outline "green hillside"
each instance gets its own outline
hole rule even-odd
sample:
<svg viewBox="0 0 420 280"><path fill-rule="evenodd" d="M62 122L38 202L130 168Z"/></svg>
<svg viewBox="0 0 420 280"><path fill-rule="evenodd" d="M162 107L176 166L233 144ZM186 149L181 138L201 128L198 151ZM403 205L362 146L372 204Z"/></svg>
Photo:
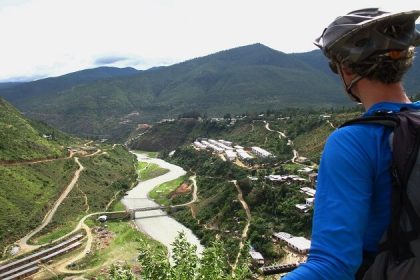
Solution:
<svg viewBox="0 0 420 280"><path fill-rule="evenodd" d="M103 211L114 206L135 181L134 156L121 146L112 146L94 143L73 138L48 126L42 122L29 120L23 116L13 107L4 100L0 98L0 226L0 259L4 256L5 248L24 236L41 224L46 214L52 207L60 195L69 185L79 167L74 157L69 158L67 154L67 147L70 145L84 167L76 186L59 207L49 226L41 234L51 234L56 237L72 227L80 216L90 211ZM97 155L88 156L95 151L99 151Z"/></svg>
<svg viewBox="0 0 420 280"><path fill-rule="evenodd" d="M7 102L0 98L0 162L22 160L29 160L41 158L51 158L64 157L66 154L66 149L62 146L67 139L54 129L48 128L39 122L35 123L26 119L14 108ZM34 125L39 126L39 130L35 129Z"/></svg>
<svg viewBox="0 0 420 280"><path fill-rule="evenodd" d="M319 50L303 53L285 54L260 44L254 44L223 51L170 66L153 68L145 71L137 71L133 69L90 69L55 78L46 79L2 89L0 87L0 95L5 97L29 117L40 120L69 133L89 137L123 139L139 124L152 122L165 118L173 118L187 112L199 112L208 116L222 116L227 113L236 114L250 112L257 112L292 107L311 108L345 106L351 104L343 92L341 80L329 70L326 59ZM420 62L416 61L404 81L409 96L420 93L419 69Z"/></svg>
<svg viewBox="0 0 420 280"><path fill-rule="evenodd" d="M260 44L256 44L224 51L170 66L150 69L129 77L87 83L56 92L41 94L23 94L25 98L11 99L11 92L7 92L7 98L28 115L46 122L67 132L83 135L91 135L115 137L128 132L139 123L153 121L192 111L199 111L214 116L230 113L254 112L263 110L297 106L330 106L347 103L346 97L336 92L341 92L341 86L328 76L292 56L269 48ZM4 91L0 91L0 95L5 95Z"/></svg>

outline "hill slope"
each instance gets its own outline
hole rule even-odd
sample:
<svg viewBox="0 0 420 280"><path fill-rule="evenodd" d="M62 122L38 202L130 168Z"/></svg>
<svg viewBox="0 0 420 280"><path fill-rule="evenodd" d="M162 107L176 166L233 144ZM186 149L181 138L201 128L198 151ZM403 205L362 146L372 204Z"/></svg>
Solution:
<svg viewBox="0 0 420 280"><path fill-rule="evenodd" d="M346 103L346 97L335 93L342 88L328 76L294 57L259 44L255 44L220 52L167 67L160 67L140 72L134 76L102 81L96 81L54 92L22 94L29 97L11 99L11 93L0 92L27 114L68 132L82 134L111 134L115 136L123 131L128 131L138 122L145 122L179 114L186 111L199 111L211 115L218 115L226 113L241 113L245 111L258 111L273 108L293 106L329 106ZM121 128L122 123L127 128Z"/></svg>
<svg viewBox="0 0 420 280"><path fill-rule="evenodd" d="M46 230L42 234L60 229L62 234L66 232L61 229L63 224L71 230L79 217L89 210L94 212L104 210L120 197L135 181L134 157L121 146L99 146L88 147L88 143L84 143L79 139L75 139L40 122L26 119L11 105L0 98L0 253L0 260L3 256L4 248L24 236L36 227L40 225L44 217L61 194L68 186L79 167L73 157L68 157L66 147L71 145L74 150L78 149L77 155L85 168L77 182L77 189L70 192L64 202L58 209L52 221ZM85 198L80 196L80 192L84 193ZM97 151L97 155L93 155L93 151Z"/></svg>
<svg viewBox="0 0 420 280"><path fill-rule="evenodd" d="M113 78L129 76L138 73L139 71L133 68L98 67L100 68L88 69L71 73L57 77L53 77L25 83L5 83L3 87L0 85L0 89L7 88L0 94L14 104L18 104L22 110L27 110L25 105L29 105L37 100L45 101L54 96L58 92L86 83Z"/></svg>
<svg viewBox="0 0 420 280"><path fill-rule="evenodd" d="M220 116L226 113L235 113L255 112L288 107L330 107L350 104L343 91L341 83L337 76L331 73L325 59L319 50L300 54L286 54L259 44L231 49L166 67L160 67L138 72L129 71L130 75L118 78L86 81L86 73L76 73L85 79L83 83L67 83L65 77L54 78L54 86L49 86L47 79L7 89L0 90L0 95L4 96L29 116L46 122L51 125L67 132L80 135L107 138L125 138L132 129L139 123L155 121L163 118L174 117L182 113L195 111L212 116ZM408 93L413 95L420 91L420 82L417 78L420 66L420 62L416 62L405 81Z"/></svg>
<svg viewBox="0 0 420 280"><path fill-rule="evenodd" d="M43 133L34 128L34 123L24 118L19 112L3 99L0 98L0 161L7 161L28 160L40 158L50 158L63 156L66 154L64 149L58 142L46 140L47 135L53 137L53 134L59 134L56 130L50 128L48 133L45 128ZM42 126L40 123L36 125Z"/></svg>

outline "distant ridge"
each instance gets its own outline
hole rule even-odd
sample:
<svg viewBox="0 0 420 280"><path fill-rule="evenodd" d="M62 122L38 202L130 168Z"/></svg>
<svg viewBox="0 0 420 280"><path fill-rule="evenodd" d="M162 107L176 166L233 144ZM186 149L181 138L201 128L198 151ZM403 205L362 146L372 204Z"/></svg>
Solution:
<svg viewBox="0 0 420 280"><path fill-rule="evenodd" d="M0 89L0 95L6 98L30 117L42 120L66 132L81 135L107 135L114 138L123 138L140 123L151 122L166 118L172 118L187 112L198 112L211 116L222 116L227 113L233 114L251 112L258 112L289 107L329 107L351 105L342 88L340 80L329 70L326 59L319 50L303 53L286 54L261 44L253 44L222 51L169 66L153 68L145 71L138 71L134 69L112 69L112 75L106 75L111 69L105 68L92 69L54 78L28 83L7 89ZM420 91L420 82L418 78L420 63L416 62L411 71L407 76L406 83L408 92L414 94Z"/></svg>
<svg viewBox="0 0 420 280"><path fill-rule="evenodd" d="M24 99L23 103L30 102L30 98L42 98L42 96L48 96L48 93L54 93L79 85L86 83L91 82L113 78L124 77L136 74L140 71L130 67L125 68L107 67L97 67L99 68L87 69L71 73L56 77L51 77L30 82L22 83L0 83L0 89L5 88L6 90L1 95L13 103L20 103L16 100Z"/></svg>

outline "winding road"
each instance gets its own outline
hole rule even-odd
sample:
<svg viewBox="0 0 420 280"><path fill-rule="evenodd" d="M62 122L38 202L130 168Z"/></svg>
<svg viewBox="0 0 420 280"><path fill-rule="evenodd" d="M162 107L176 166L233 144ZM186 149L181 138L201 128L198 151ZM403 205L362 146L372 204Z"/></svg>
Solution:
<svg viewBox="0 0 420 280"><path fill-rule="evenodd" d="M80 174L84 169L79 160L76 156L74 159L79 166L74 175L71 181L67 187L54 204L53 206L46 215L40 225L24 237L18 241L18 246L21 248L19 254L21 254L31 251L40 247L42 245L31 245L27 244L28 240L38 233L43 229L50 223L58 208L76 184L79 178Z"/></svg>
<svg viewBox="0 0 420 280"><path fill-rule="evenodd" d="M229 182L231 182L234 184L238 192L238 199L241 203L245 211L247 217L247 221L245 226L242 232L241 239L241 241L239 245L239 251L234 264L232 267L233 271L235 270L243 247L244 245L244 241L247 237L250 224L251 220L251 213L249 207L243 197L243 194L236 180L233 180Z"/></svg>

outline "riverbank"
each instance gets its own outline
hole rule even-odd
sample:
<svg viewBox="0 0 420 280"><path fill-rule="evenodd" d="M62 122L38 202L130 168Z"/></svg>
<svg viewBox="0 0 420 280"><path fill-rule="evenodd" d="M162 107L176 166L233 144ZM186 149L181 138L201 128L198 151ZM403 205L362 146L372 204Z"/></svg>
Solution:
<svg viewBox="0 0 420 280"><path fill-rule="evenodd" d="M167 215L163 210L153 210L152 211L138 212L135 215L135 223L139 230L147 234L167 247L170 253L172 251L172 243L181 231L185 233L187 241L197 247L197 251L200 255L204 248L200 243L199 239L193 234L191 230ZM151 158L144 154L133 152L136 156L138 161L156 164L161 167L170 170L167 173L149 180L138 183L136 187L129 191L122 201L126 208L131 209L157 206L159 205L147 197L149 192L159 185L178 178L186 174L186 171L180 167L169 163L160 159L155 158Z"/></svg>

